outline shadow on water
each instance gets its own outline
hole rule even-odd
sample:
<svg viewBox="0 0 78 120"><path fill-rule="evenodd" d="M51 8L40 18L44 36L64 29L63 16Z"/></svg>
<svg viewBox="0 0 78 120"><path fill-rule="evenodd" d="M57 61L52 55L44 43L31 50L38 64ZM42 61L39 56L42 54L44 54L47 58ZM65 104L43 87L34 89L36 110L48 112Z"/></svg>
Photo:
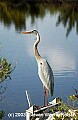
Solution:
<svg viewBox="0 0 78 120"><path fill-rule="evenodd" d="M28 3L24 4L11 5L4 3L0 2L0 12L1 10L0 16L0 20L4 25L5 26L9 27L13 24L15 25L15 29L18 33L19 32L22 30L26 30L26 19L29 17L31 17L31 24L33 25L35 23L35 19L38 18L39 18L43 19L47 12L49 12L51 16L58 13L59 14L57 18L56 26L57 26L62 23L65 28L67 29L66 36L68 36L73 27L77 26L76 27L76 32L78 35L78 6L76 3L75 5L66 3L61 5L57 4L51 4L39 3L33 4L35 3L31 4Z"/></svg>

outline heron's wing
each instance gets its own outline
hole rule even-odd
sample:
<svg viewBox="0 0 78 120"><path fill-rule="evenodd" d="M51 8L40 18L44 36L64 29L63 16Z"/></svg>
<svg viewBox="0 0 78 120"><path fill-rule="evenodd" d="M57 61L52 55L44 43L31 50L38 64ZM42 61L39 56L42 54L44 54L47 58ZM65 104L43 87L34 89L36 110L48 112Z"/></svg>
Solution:
<svg viewBox="0 0 78 120"><path fill-rule="evenodd" d="M52 70L49 64L45 59L43 62L43 64L40 68L39 72L39 76L44 86L48 89L51 96L53 95L54 85L54 78Z"/></svg>

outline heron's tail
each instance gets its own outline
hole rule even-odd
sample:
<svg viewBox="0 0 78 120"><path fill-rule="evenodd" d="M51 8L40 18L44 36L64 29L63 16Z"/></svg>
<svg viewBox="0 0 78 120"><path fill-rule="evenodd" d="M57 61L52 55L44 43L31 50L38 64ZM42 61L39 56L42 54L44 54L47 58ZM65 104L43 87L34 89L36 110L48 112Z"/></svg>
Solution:
<svg viewBox="0 0 78 120"><path fill-rule="evenodd" d="M50 92L49 90L50 96L53 96L54 90L54 78L52 82L51 81Z"/></svg>

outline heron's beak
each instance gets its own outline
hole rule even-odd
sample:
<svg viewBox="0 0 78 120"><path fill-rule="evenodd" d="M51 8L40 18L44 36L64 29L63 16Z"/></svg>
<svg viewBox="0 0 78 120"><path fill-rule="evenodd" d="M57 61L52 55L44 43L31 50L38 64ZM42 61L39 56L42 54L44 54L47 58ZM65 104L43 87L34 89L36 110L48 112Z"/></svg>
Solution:
<svg viewBox="0 0 78 120"><path fill-rule="evenodd" d="M25 31L20 33L24 34L31 34L33 32L31 31Z"/></svg>

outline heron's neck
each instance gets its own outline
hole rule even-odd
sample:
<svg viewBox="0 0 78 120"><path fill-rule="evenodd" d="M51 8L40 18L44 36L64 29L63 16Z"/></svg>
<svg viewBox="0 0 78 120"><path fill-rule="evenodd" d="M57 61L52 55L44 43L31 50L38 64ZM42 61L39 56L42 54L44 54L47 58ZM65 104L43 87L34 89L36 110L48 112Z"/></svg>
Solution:
<svg viewBox="0 0 78 120"><path fill-rule="evenodd" d="M39 34L37 34L37 38L34 44L34 54L37 61L41 58L41 57L38 51L37 47L39 42L40 42L40 38Z"/></svg>

